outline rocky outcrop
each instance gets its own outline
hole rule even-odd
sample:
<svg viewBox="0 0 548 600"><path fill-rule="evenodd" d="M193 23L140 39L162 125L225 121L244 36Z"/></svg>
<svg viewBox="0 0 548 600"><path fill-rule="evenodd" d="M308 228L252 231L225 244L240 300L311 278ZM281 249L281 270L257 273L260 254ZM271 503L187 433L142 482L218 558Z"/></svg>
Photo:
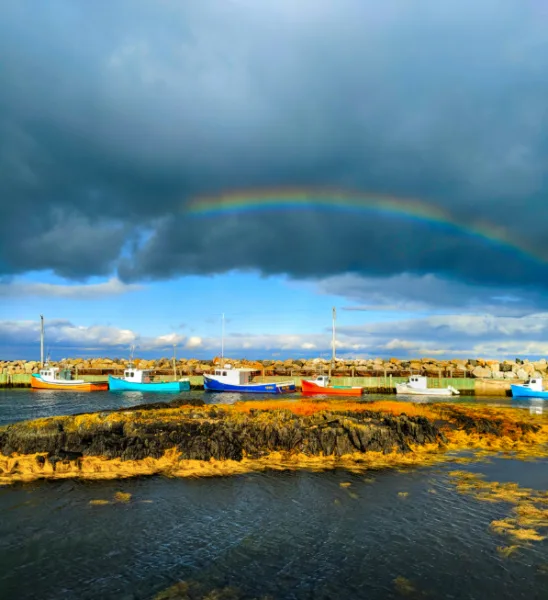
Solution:
<svg viewBox="0 0 548 600"><path fill-rule="evenodd" d="M357 473L372 469L414 466L456 459L454 454L446 455L446 450L473 449L519 452L526 456L545 456L548 445L548 426L544 415L526 415L522 410L444 404L414 405L395 402L300 402L282 401L243 403L232 406L206 405L198 401L192 406L184 406L181 400L168 404L164 402L118 410L34 420L0 427L0 484L47 478L82 477L96 479L132 477L159 474L184 477L219 476L267 470L347 468Z"/></svg>
<svg viewBox="0 0 548 600"><path fill-rule="evenodd" d="M441 417L454 427L461 429L470 434L491 435L501 438L505 436L515 440L519 439L525 435L532 433L538 433L541 429L541 425L516 419L506 419L494 413L482 414L478 411L475 412L447 404L448 405L437 405L436 408Z"/></svg>
<svg viewBox="0 0 548 600"><path fill-rule="evenodd" d="M182 459L207 461L211 459L241 461L243 457L259 458L272 452L295 452L313 456L340 456L357 452L409 452L411 445L444 442L444 437L437 427L424 417L394 416L373 411L353 412L322 411L310 416L297 416L288 410L266 411L253 411L248 415L235 413L217 406L189 408L181 411L175 419L173 414L166 415L163 406L150 407L67 417L59 417L15 424L0 428L0 452L6 456L14 454L28 455L39 453L46 456L39 458L54 464L60 461L76 461L86 456L101 456L109 459L140 460L147 458L159 459L167 450L175 449Z"/></svg>

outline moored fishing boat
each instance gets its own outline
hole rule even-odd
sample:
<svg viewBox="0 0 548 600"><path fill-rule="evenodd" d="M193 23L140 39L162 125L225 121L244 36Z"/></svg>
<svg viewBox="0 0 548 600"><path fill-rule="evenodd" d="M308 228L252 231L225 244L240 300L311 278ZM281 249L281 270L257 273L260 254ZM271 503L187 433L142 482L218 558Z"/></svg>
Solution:
<svg viewBox="0 0 548 600"><path fill-rule="evenodd" d="M104 382L89 382L79 379L72 379L72 373L70 369L60 369L57 367L51 367L47 365L37 374L33 374L31 378L31 388L35 389L48 390L87 391L85 392L100 391L104 391L108 390L108 383Z"/></svg>
<svg viewBox="0 0 548 600"><path fill-rule="evenodd" d="M331 395L358 396L364 394L364 388L360 386L345 386L329 385L329 376L321 375L312 380L302 380L301 382L303 394L320 394Z"/></svg>
<svg viewBox="0 0 548 600"><path fill-rule="evenodd" d="M448 386L445 388L430 388L426 385L428 380L426 376L411 375L406 383L396 383L396 393L401 394L439 396L444 396L459 395L460 393L457 389L452 386Z"/></svg>
<svg viewBox="0 0 548 600"><path fill-rule="evenodd" d="M319 375L313 380L301 380L302 394L317 394L345 396L358 396L364 394L364 388L360 386L337 386L329 384L329 377L325 375ZM336 308L333 306L332 313L332 360L331 358L332 367L335 367L336 361L336 335L335 331L336 315Z"/></svg>
<svg viewBox="0 0 548 600"><path fill-rule="evenodd" d="M224 328L225 318L223 312L221 321L222 325L221 340L221 354L220 367L216 368L213 374L208 374L204 373L203 377L204 385L204 389L208 391L223 392L258 393L278 394L294 392L296 388L294 381L289 380L284 382L254 383L251 378L251 374L258 371L258 369L248 368L234 368L224 362Z"/></svg>
<svg viewBox="0 0 548 600"><path fill-rule="evenodd" d="M49 366L49 357L44 363L44 316L40 315L41 322L40 333L40 362L42 367L38 373L32 374L31 379L31 388L43 390L74 391L92 392L93 391L108 391L108 382L88 382L82 379L73 379L73 375L71 369L66 368L62 369L55 367Z"/></svg>
<svg viewBox="0 0 548 600"><path fill-rule="evenodd" d="M176 393L190 390L190 382L188 378L184 378L174 381L165 381L155 382L151 380L150 370L135 368L131 362L124 371L123 377L109 375L109 389L112 391L130 391L155 392Z"/></svg>
<svg viewBox="0 0 548 600"><path fill-rule="evenodd" d="M519 397L528 398L533 398L548 399L548 390L544 390L542 378L531 378L522 384L512 384L511 389L512 397L521 398Z"/></svg>
<svg viewBox="0 0 548 600"><path fill-rule="evenodd" d="M257 370L245 368L233 369L230 365L226 365L221 368L215 369L214 374L203 374L205 390L221 392L264 393L277 394L294 392L296 388L294 382L290 381L266 383L253 383L251 380L251 374Z"/></svg>

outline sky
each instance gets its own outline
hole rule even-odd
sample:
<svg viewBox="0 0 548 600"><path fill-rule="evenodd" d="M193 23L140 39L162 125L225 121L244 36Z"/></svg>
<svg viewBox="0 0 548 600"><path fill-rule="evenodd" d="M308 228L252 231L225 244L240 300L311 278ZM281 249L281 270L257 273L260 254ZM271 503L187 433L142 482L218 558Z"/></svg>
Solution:
<svg viewBox="0 0 548 600"><path fill-rule="evenodd" d="M330 357L332 306L337 310L337 356L344 357L531 358L548 355L548 5L542 0L384 0L224 0L118 0L111 2L21 0L0 5L0 360L39 358L39 314L45 317L47 350L51 357L127 356L131 345L143 357L177 356L210 359L221 352L221 314L225 315L224 355L259 359Z"/></svg>

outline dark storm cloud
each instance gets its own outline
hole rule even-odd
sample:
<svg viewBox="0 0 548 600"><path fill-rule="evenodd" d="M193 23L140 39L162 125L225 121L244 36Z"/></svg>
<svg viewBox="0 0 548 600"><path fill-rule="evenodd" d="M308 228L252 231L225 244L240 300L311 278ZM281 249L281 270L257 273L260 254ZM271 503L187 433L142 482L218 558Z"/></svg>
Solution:
<svg viewBox="0 0 548 600"><path fill-rule="evenodd" d="M404 273L395 276L382 278L364 277L348 274L326 278L316 283L317 289L322 293L347 298L352 304L343 308L344 310L370 312L375 311L396 311L414 313L451 312L476 314L481 313L501 317L521 317L548 310L548 299L542 291L533 286L521 287L490 287L486 285L471 285L458 281L443 279L431 274L414 276L408 273Z"/></svg>
<svg viewBox="0 0 548 600"><path fill-rule="evenodd" d="M284 0L182 3L137 0L109 4L59 0L39 4L24 0L0 6L0 179L2 194L0 229L0 271L5 274L50 268L69 278L116 272L127 281L247 268L302 277L321 277L346 272L375 276L434 273L446 278L497 286L520 284L546 285L546 269L541 263L478 239L399 219L324 213L193 218L183 208L192 197L237 188L307 185L325 185L421 198L450 212L461 222L490 223L507 229L515 240L525 240L538 256L548 256L545 170L548 156L548 34L544 4L489 0L410 3L398 0L381 3L366 0L292 2Z"/></svg>

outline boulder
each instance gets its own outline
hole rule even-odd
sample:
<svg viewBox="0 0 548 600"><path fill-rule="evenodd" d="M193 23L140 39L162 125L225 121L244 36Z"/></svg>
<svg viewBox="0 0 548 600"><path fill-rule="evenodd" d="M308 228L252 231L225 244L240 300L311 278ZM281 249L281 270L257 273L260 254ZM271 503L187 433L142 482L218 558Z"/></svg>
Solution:
<svg viewBox="0 0 548 600"><path fill-rule="evenodd" d="M544 372L547 370L548 366L546 359L542 359L533 363L534 366L537 371Z"/></svg>
<svg viewBox="0 0 548 600"><path fill-rule="evenodd" d="M478 378L491 378L492 376L492 370L487 367L476 366L473 370L472 373L473 377Z"/></svg>
<svg viewBox="0 0 548 600"><path fill-rule="evenodd" d="M516 373L517 378L520 379L525 380L529 378L529 373L523 368L519 368Z"/></svg>

